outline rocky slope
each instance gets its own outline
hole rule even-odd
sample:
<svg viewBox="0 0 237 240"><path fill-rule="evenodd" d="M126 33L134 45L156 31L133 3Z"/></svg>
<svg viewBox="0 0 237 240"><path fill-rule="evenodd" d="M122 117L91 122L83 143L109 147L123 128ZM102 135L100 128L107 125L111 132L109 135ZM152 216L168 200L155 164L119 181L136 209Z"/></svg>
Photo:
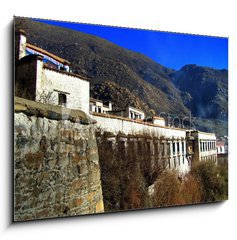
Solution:
<svg viewBox="0 0 237 240"><path fill-rule="evenodd" d="M203 118L211 118L224 120L228 120L228 71L224 69L222 70L218 70L206 67L196 66L198 65L186 65L179 70L170 74L170 76L173 82L181 91L186 92L191 96L191 100L185 105L192 110L193 115Z"/></svg>
<svg viewBox="0 0 237 240"><path fill-rule="evenodd" d="M28 41L68 60L72 63L72 67L73 71L79 73L92 79L91 85L92 87L96 84L100 84L102 88L105 88L105 82L113 82L132 94L130 97L136 96L144 103L140 105L136 104L137 100L131 103L136 107L141 107L146 113L150 113L163 111L186 114L188 110L183 103L183 96L182 92L178 90L170 80L169 74L174 71L155 62L143 55L120 47L110 42L98 37L80 32L71 30L33 21L29 19L18 19L16 21L16 27L24 29L28 34ZM121 101L118 102L116 95L111 95L111 99L116 107L125 107ZM114 91L107 85L108 93ZM98 92L92 92L93 97L97 96Z"/></svg>
<svg viewBox="0 0 237 240"><path fill-rule="evenodd" d="M227 70L219 70L193 65L186 65L178 71L173 70L157 63L142 54L131 51L118 46L104 39L77 31L50 25L25 18L15 18L15 27L23 29L28 33L27 40L31 43L43 48L57 55L70 61L73 71L87 77L91 78L91 96L105 101L109 100L113 102L115 108L123 108L130 105L144 110L146 114L153 115L161 112L165 112L177 115L189 115L190 110L197 119L199 130L214 131L216 125L221 132L227 133L228 101L228 85L227 80L228 74ZM202 118L208 119L207 124L202 125Z"/></svg>

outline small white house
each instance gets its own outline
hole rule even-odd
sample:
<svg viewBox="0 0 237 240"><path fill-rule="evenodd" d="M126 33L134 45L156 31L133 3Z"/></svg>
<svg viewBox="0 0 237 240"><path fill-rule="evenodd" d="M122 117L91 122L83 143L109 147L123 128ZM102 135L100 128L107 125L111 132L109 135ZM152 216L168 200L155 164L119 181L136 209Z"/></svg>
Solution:
<svg viewBox="0 0 237 240"><path fill-rule="evenodd" d="M117 110L113 110L109 112L109 114L118 116L131 119L136 120L143 120L145 118L145 114L142 110L129 106L126 108Z"/></svg>
<svg viewBox="0 0 237 240"><path fill-rule="evenodd" d="M217 157L216 140L216 136L214 133L210 133L197 131L187 131L187 134L191 135L193 140L191 140L192 144L191 143L193 150L193 160L196 161L202 162L202 161L206 162L207 161L211 161L215 163L217 163Z"/></svg>
<svg viewBox="0 0 237 240"><path fill-rule="evenodd" d="M92 98L90 98L90 112L105 113L109 112L107 111L112 111L112 103L110 101L107 103L105 103L100 100Z"/></svg>
<svg viewBox="0 0 237 240"><path fill-rule="evenodd" d="M225 146L225 142L223 141L217 141L216 146L217 150L217 154L225 154L226 152Z"/></svg>
<svg viewBox="0 0 237 240"><path fill-rule="evenodd" d="M155 116L152 117L153 121L153 124L161 126L165 126L165 119L161 117Z"/></svg>
<svg viewBox="0 0 237 240"><path fill-rule="evenodd" d="M16 64L16 75L15 80L16 88L22 89L24 97L36 101L56 105L60 105L68 108L81 110L88 114L89 114L89 95L90 79L71 72L69 67L70 63L66 60L38 47L26 42L26 36L24 31L19 31L16 36L16 54L17 63Z"/></svg>

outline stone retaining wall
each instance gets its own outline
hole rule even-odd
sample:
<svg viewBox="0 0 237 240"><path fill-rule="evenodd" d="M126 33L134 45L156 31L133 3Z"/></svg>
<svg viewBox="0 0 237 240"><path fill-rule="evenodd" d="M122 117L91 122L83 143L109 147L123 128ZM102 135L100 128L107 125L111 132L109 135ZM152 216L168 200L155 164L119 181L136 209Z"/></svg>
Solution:
<svg viewBox="0 0 237 240"><path fill-rule="evenodd" d="M46 105L23 99L15 98L15 139L14 180L14 221L18 221L47 218L69 216L85 214L100 213L104 211L101 182L100 177L100 170L98 152L94 129L94 125L87 115L80 111L72 111L55 106Z"/></svg>

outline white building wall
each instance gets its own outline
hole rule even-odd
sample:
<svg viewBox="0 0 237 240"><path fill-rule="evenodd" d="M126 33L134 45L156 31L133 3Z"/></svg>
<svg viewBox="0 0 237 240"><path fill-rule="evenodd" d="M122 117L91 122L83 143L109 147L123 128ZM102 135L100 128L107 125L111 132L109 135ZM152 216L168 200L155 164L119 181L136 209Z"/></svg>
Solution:
<svg viewBox="0 0 237 240"><path fill-rule="evenodd" d="M217 153L220 154L224 154L225 152L225 147L223 146L218 146L217 149Z"/></svg>
<svg viewBox="0 0 237 240"><path fill-rule="evenodd" d="M183 140L184 146L183 156L185 156L183 164L181 164L181 172L185 174L186 173L190 171L191 163L190 164L186 158L186 140ZM183 162L183 159L182 160Z"/></svg>
<svg viewBox="0 0 237 240"><path fill-rule="evenodd" d="M48 96L47 103L51 104L58 105L58 96L59 92L66 93L67 98L67 102L66 107L68 108L81 110L88 114L89 114L89 82L80 78L76 76L70 75L67 73L57 72L57 71L46 68L43 67L43 61L37 61L37 71L36 90L37 88L36 95L36 101L42 101L42 96Z"/></svg>
<svg viewBox="0 0 237 240"><path fill-rule="evenodd" d="M173 170L174 167L173 154L172 141L169 141L170 155L170 166Z"/></svg>
<svg viewBox="0 0 237 240"><path fill-rule="evenodd" d="M109 115L101 116L95 115L90 116L95 120L97 121L97 126L105 131L112 132L117 134L117 133L121 132L127 135L128 134L148 134L151 136L157 137L161 137L163 136L167 138L185 138L186 134L185 130L173 128L164 127L160 126L154 126L129 120L122 119Z"/></svg>
<svg viewBox="0 0 237 240"><path fill-rule="evenodd" d="M26 51L26 36L22 34L20 34L19 45L19 59L23 58L26 54L25 55Z"/></svg>
<svg viewBox="0 0 237 240"><path fill-rule="evenodd" d="M139 110L130 106L128 107L129 117L130 119L131 117L131 113L134 114L140 115L139 116L138 120L139 119L144 119L145 117L144 112L143 111L139 111ZM134 119L134 116L133 117Z"/></svg>
<svg viewBox="0 0 237 240"><path fill-rule="evenodd" d="M112 105L110 102L108 107L106 104L105 106L103 102L99 101L93 101L95 100L91 101L90 102L90 111L93 112L98 112L105 113L112 110ZM100 112L99 110L100 108Z"/></svg>
<svg viewBox="0 0 237 240"><path fill-rule="evenodd" d="M155 125L165 126L165 120L163 119L154 119L153 122Z"/></svg>
<svg viewBox="0 0 237 240"><path fill-rule="evenodd" d="M166 139L172 139L176 142L175 147L175 155L173 155L172 143L170 140L170 163L171 169L176 169L181 175L186 173L190 171L190 167L186 157L186 149L182 153L182 146L180 145L180 154L178 157L177 150L177 141L179 141L179 145L182 140L185 144L185 148L186 148L186 144L185 140L186 136L186 131L181 129L169 128L167 127L147 125L143 123L139 123L131 120L127 120L117 117L113 117L108 115L100 116L95 114L90 116L97 122L95 127L99 128L103 131L111 132L115 134L121 133L135 135L139 134L143 135L147 135L160 138L163 137ZM174 160L175 162L175 168L174 165ZM182 160L184 156L184 161ZM180 157L180 162L179 160Z"/></svg>
<svg viewBox="0 0 237 240"><path fill-rule="evenodd" d="M198 138L202 140L212 140L216 141L216 137L215 134L202 132L198 132Z"/></svg>
<svg viewBox="0 0 237 240"><path fill-rule="evenodd" d="M216 139L216 135L212 133L198 132L197 131L194 135L198 142L199 154L199 161L206 161L211 160L216 163L217 163L217 158ZM204 147L200 146L204 143Z"/></svg>

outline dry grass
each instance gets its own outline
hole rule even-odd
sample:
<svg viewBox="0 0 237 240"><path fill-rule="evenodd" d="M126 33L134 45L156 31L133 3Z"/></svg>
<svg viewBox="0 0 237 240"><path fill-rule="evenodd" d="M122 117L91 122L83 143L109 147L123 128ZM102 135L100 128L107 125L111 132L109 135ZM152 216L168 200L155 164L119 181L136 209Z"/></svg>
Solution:
<svg viewBox="0 0 237 240"><path fill-rule="evenodd" d="M128 141L129 146L125 149L122 143L119 143L118 137L114 135L114 143L107 141L106 135L98 135L96 139L99 139L98 144L101 172L101 176L104 202L106 211L112 211L134 209L139 209L179 205L200 203L214 201L227 198L228 188L228 182L227 169L223 167L220 169L208 163L195 166L190 174L186 175L184 179L180 179L178 175L175 171L167 171L157 166L151 165L152 157L147 150L146 144L147 140L145 136L138 146L138 153L134 155L134 145ZM148 190L150 186L154 186L154 194L149 194Z"/></svg>
<svg viewBox="0 0 237 240"><path fill-rule="evenodd" d="M198 203L201 201L201 189L199 183L197 179L191 175L187 175L184 180L182 180L178 177L177 173L173 171L168 171L170 172L163 172L159 177L154 186L155 190L153 201L154 201L154 206L157 207L171 206L176 205L180 205Z"/></svg>
<svg viewBox="0 0 237 240"><path fill-rule="evenodd" d="M222 165L218 166L213 163L209 162L201 162L203 163L198 163L193 166L191 174L194 176L199 179L200 185L202 188L202 202L211 202L224 200L228 199L228 165Z"/></svg>

